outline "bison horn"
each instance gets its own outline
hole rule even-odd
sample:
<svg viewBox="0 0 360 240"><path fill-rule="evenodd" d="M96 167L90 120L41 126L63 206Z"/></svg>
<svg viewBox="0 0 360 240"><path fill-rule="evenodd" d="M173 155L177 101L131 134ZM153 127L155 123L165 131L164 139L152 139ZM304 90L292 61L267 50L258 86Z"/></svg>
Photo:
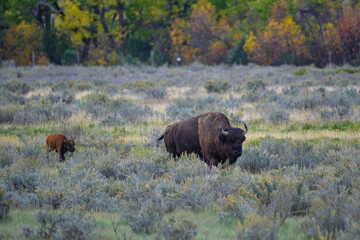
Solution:
<svg viewBox="0 0 360 240"><path fill-rule="evenodd" d="M245 130L244 135L247 133L248 129L246 124L244 124L246 123L242 121L242 123L245 127Z"/></svg>
<svg viewBox="0 0 360 240"><path fill-rule="evenodd" d="M220 125L219 131L221 136L222 135L226 136L230 133L229 132L222 129L223 123Z"/></svg>

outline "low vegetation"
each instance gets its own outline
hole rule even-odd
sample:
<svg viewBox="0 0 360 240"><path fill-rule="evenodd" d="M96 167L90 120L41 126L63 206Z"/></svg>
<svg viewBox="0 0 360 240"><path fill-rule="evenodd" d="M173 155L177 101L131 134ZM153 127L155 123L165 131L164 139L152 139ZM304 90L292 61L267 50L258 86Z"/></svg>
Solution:
<svg viewBox="0 0 360 240"><path fill-rule="evenodd" d="M57 67L0 69L0 77L4 80L0 85L0 135L0 238L5 239L236 239L355 239L360 232L360 206L358 201L360 194L359 146L360 132L359 114L360 110L359 73L329 68L324 70L307 67L305 71L289 66L275 67L240 66L228 68L228 66L206 67L199 63L181 68L118 67L110 68ZM157 147L156 139L169 124L208 111L220 111L228 116L233 126L242 127L240 120L244 120L249 128L242 155L233 166L226 163L221 166L210 168L195 155L186 155L177 160L171 158L162 143ZM75 153L66 153L66 161L60 164L57 153L51 153L47 160L45 148L46 135L61 132L76 142ZM53 82L51 71L58 73ZM68 74L80 69L72 78Z"/></svg>

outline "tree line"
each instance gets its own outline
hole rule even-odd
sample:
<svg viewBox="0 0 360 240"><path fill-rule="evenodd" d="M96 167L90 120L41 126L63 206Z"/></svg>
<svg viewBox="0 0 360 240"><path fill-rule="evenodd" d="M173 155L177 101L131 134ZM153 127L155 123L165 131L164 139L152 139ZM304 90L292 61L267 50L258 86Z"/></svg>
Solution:
<svg viewBox="0 0 360 240"><path fill-rule="evenodd" d="M45 64L49 63L66 65L80 62L87 65L113 65L125 63L149 63L150 59L156 64L174 64L179 57L184 65L198 60L209 65L225 63L232 64L246 64L250 62L263 65L293 64L297 65L314 64L319 67L323 67L330 63L340 65L345 64L360 65L360 5L357 0L184 0L3 0L0 4L0 60L14 59L17 65L30 65L34 57L37 64Z"/></svg>

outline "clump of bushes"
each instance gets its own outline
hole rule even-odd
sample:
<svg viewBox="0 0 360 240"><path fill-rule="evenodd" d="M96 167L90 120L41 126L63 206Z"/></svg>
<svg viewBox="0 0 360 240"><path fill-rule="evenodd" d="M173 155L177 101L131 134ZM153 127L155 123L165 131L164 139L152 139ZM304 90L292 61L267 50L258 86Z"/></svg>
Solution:
<svg viewBox="0 0 360 240"><path fill-rule="evenodd" d="M0 184L0 222L5 221L10 219L10 205L5 199L5 191L4 191L2 186Z"/></svg>
<svg viewBox="0 0 360 240"><path fill-rule="evenodd" d="M205 82L205 88L209 94L210 93L214 92L217 93L221 93L226 92L229 88L230 90L231 86L228 81L224 80L219 80L211 81L209 80Z"/></svg>
<svg viewBox="0 0 360 240"><path fill-rule="evenodd" d="M142 122L146 121L148 117L152 115L153 111L147 106L143 107L136 103L130 100L124 99L118 99L112 100L107 97L104 93L93 93L95 94L90 94L84 97L82 101L81 108L83 109L95 119L100 119L103 124L112 125L117 124L121 124L129 122L135 123Z"/></svg>
<svg viewBox="0 0 360 240"><path fill-rule="evenodd" d="M293 72L294 75L299 76L305 75L308 71L308 70L304 68L301 68Z"/></svg>
<svg viewBox="0 0 360 240"><path fill-rule="evenodd" d="M161 229L164 238L167 239L173 239L186 240L193 239L197 234L197 225L190 220L186 219L175 220L172 216L170 219L166 220L163 221Z"/></svg>
<svg viewBox="0 0 360 240"><path fill-rule="evenodd" d="M91 84L87 82L83 81L78 81L72 85L70 89L70 90L75 92L82 91L90 90L94 88L95 87Z"/></svg>
<svg viewBox="0 0 360 240"><path fill-rule="evenodd" d="M135 206L133 205L129 208L127 213L125 214L125 218L126 218L132 230L136 233L144 233L148 234L155 230L159 225L162 219L165 212L164 211L161 205L158 205L150 200L143 202L138 202Z"/></svg>
<svg viewBox="0 0 360 240"><path fill-rule="evenodd" d="M93 239L96 235L94 229L96 225L94 220L84 215L86 214L76 211L66 211L63 213L58 214L53 212L40 211L36 216L36 220L41 225L37 228L25 227L23 231L24 238L31 239Z"/></svg>
<svg viewBox="0 0 360 240"><path fill-rule="evenodd" d="M166 113L168 117L169 117L171 121L176 121L183 120L208 111L220 111L224 112L225 109L220 105L220 100L213 96L209 96L205 98L181 98L174 100L173 104L169 105L166 109Z"/></svg>
<svg viewBox="0 0 360 240"><path fill-rule="evenodd" d="M239 221L238 223L238 227L236 231L236 239L249 239L247 240L255 239L259 239L276 240L279 231L280 225L276 220L269 216L263 215L265 216L260 216L256 214L252 214L254 215L248 215L243 222Z"/></svg>
<svg viewBox="0 0 360 240"><path fill-rule="evenodd" d="M0 123L10 123L14 122L14 117L17 113L19 111L20 107L11 105L9 106L5 106L7 107L0 108Z"/></svg>
<svg viewBox="0 0 360 240"><path fill-rule="evenodd" d="M160 99L164 98L167 94L166 88L157 86L158 87L151 87L145 90L145 98L152 99Z"/></svg>
<svg viewBox="0 0 360 240"><path fill-rule="evenodd" d="M12 120L13 123L26 125L48 121L59 121L66 120L73 115L73 110L70 106L66 104L61 102L51 105L47 104L43 104L39 102L33 102L31 103L19 108L18 111L13 114L13 116L9 116L9 120Z"/></svg>
<svg viewBox="0 0 360 240"><path fill-rule="evenodd" d="M23 81L13 79L13 80L6 82L0 85L0 87L4 88L4 89L9 91L13 93L20 94L26 94L31 90L32 90L31 86L27 83Z"/></svg>
<svg viewBox="0 0 360 240"><path fill-rule="evenodd" d="M152 81L146 81L142 80L140 81L128 82L124 83L124 87L136 93L143 92L150 88L154 88L155 87L155 83Z"/></svg>
<svg viewBox="0 0 360 240"><path fill-rule="evenodd" d="M279 106L271 106L273 107L269 107L265 110L264 108L263 113L263 115L269 122L278 124L284 122L288 122L290 119L290 113L284 109Z"/></svg>
<svg viewBox="0 0 360 240"><path fill-rule="evenodd" d="M357 198L358 190L356 190L355 196L351 195L345 187L337 186L324 186L326 191L319 191L319 196L313 199L309 214L306 218L303 227L308 236L317 239L321 239L322 236L336 236L341 233L344 235L351 234L353 226L359 224L360 222Z"/></svg>
<svg viewBox="0 0 360 240"><path fill-rule="evenodd" d="M307 142L300 141L282 140L278 140L268 137L259 141L258 146L251 146L245 149L241 157L241 161L236 162L240 167L253 173L257 173L265 170L276 169L283 167L296 166L301 169L308 168L312 168L316 167L324 161L324 157L323 154L330 150L334 150L340 155L342 151L346 151L343 149L338 149L336 145L328 143L329 145L325 147L320 144L316 146Z"/></svg>
<svg viewBox="0 0 360 240"><path fill-rule="evenodd" d="M0 89L0 106L4 106L12 104L16 104L23 105L25 104L25 100L23 96L15 93L13 93L5 89Z"/></svg>
<svg viewBox="0 0 360 240"><path fill-rule="evenodd" d="M264 91L266 89L266 85L267 85L264 81L259 79L256 79L252 81L248 81L246 84L246 89L249 91L257 92Z"/></svg>
<svg viewBox="0 0 360 240"><path fill-rule="evenodd" d="M241 221L245 221L245 216L256 212L256 207L257 209L256 202L252 199L247 197L247 193L244 187L239 187L237 193L235 194L230 194L226 197L225 197L221 203L221 210L219 213L219 219L221 220L225 220L235 218Z"/></svg>

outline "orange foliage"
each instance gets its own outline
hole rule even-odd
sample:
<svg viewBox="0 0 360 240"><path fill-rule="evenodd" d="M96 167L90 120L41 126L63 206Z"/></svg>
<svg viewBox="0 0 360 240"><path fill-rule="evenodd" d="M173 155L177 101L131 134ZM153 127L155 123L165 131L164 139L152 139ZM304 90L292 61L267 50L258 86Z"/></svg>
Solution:
<svg viewBox="0 0 360 240"><path fill-rule="evenodd" d="M254 36L253 32L250 32L249 36L248 36L246 41L244 45L244 49L247 54L249 55L250 59L256 63L260 64L264 64L265 54L261 47L259 42L255 35Z"/></svg>
<svg viewBox="0 0 360 240"><path fill-rule="evenodd" d="M172 55L173 57L177 53L180 58L181 58L183 62L187 63L191 61L192 60L194 55L197 51L197 49L189 47L189 38L188 34L185 33L185 22L179 19L175 19L175 20L171 27L170 38L171 36L171 42L173 47L173 51Z"/></svg>
<svg viewBox="0 0 360 240"><path fill-rule="evenodd" d="M225 62L228 56L228 51L227 47L225 43L221 41L217 41L210 46L209 51L205 58L202 61L208 64L219 64Z"/></svg>
<svg viewBox="0 0 360 240"><path fill-rule="evenodd" d="M342 46L340 34L338 30L333 24L329 23L328 23L324 25L323 38L323 43L326 50L327 51L329 52L330 51L334 54L340 54L342 51Z"/></svg>
<svg viewBox="0 0 360 240"><path fill-rule="evenodd" d="M44 54L41 50L42 44L42 33L39 27L35 23L29 24L23 22L18 25L12 25L6 32L3 46L5 48L1 51L4 59L11 59L15 60L18 66L27 65L32 65L32 52L35 51L35 62L42 65L47 64L48 61Z"/></svg>
<svg viewBox="0 0 360 240"><path fill-rule="evenodd" d="M355 59L359 51L360 33L360 15L359 11L360 11L359 7L355 9L348 7L345 11L343 16L340 20L338 25L339 31L341 35L343 40L344 50L346 55L346 59L349 60Z"/></svg>
<svg viewBox="0 0 360 240"><path fill-rule="evenodd" d="M189 36L189 44L191 48L198 50L199 55L199 59L203 62L209 64L217 64L219 59L224 59L231 45L230 42L230 24L227 18L224 16L217 22L216 17L215 6L211 4L208 0L200 0L195 4L193 6L192 12L187 23L187 28ZM220 51L222 55L215 57L213 53Z"/></svg>
<svg viewBox="0 0 360 240"><path fill-rule="evenodd" d="M271 17L273 20L280 21L285 17L286 17L287 13L287 3L283 0L279 0L275 5L272 10Z"/></svg>
<svg viewBox="0 0 360 240"><path fill-rule="evenodd" d="M288 16L280 21L271 20L262 34L260 34L256 37L251 33L244 45L244 49L250 57L251 60L259 64L272 65L280 64L281 57L287 56L291 59L298 59L302 60L310 57L308 50L306 47L306 39L299 26L293 21L292 17Z"/></svg>

